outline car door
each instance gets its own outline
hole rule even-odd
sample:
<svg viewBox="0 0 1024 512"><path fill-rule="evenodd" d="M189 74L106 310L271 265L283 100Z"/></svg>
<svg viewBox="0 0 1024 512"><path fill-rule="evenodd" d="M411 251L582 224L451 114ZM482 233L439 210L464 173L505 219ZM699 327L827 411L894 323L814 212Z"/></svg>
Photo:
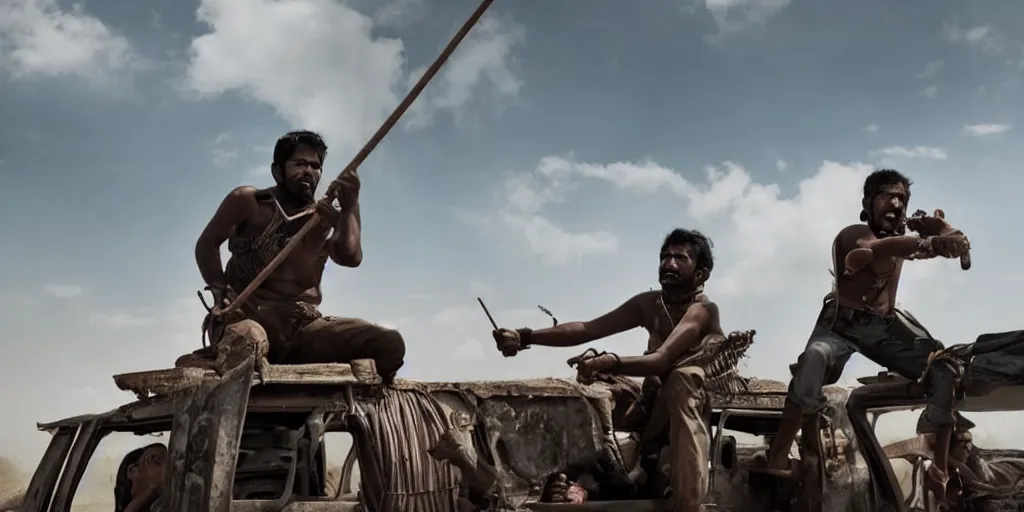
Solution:
<svg viewBox="0 0 1024 512"><path fill-rule="evenodd" d="M163 498L161 510L165 512L221 512L230 510L235 467L242 428L254 374L255 358L251 356L218 378L206 378L199 386L176 394L174 398L174 417L169 445L169 480L168 491Z"/></svg>

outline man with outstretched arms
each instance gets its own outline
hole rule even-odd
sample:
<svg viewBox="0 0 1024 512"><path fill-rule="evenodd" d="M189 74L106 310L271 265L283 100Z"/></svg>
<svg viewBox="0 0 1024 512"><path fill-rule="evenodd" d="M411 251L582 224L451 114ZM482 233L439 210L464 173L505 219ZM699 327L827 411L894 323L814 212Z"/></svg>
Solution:
<svg viewBox="0 0 1024 512"><path fill-rule="evenodd" d="M706 419L707 393L705 384L708 379L702 350L709 343L724 341L717 305L702 294L703 287L713 268L712 242L698 231L676 229L666 237L660 251L659 279L662 289L638 294L607 314L586 322L571 322L544 329L498 329L492 332L499 348L507 357L531 346L566 347L577 346L642 326L649 334L648 351L644 355L631 357L607 353L586 353L569 361L578 367L581 381L590 381L598 374L646 377L645 388L651 381L660 383L655 409L650 416L645 439L655 435L650 426L667 424L671 458L670 484L676 511L697 512L707 485L710 441ZM749 343L753 332L731 334L729 339Z"/></svg>
<svg viewBox="0 0 1024 512"><path fill-rule="evenodd" d="M867 177L863 187L861 222L845 227L835 237L832 248L835 283L833 292L827 295L806 347L791 369L792 375L781 426L767 455L766 471L784 476L790 474L789 452L798 430L817 433L819 416L826 403L821 387L837 382L852 353L858 352L880 365L913 381L923 377L929 401L917 424L917 432L938 438L935 446L948 446L955 419L955 388L962 370L945 358L929 361L944 346L909 314L896 308L896 294L904 260L937 257L958 258L967 255L969 244L965 236L946 222L940 210L933 217L921 213L907 220L907 210L912 181L898 171L885 169L876 171ZM946 452L940 449L927 474L935 484L946 482ZM921 236L904 234L907 227Z"/></svg>

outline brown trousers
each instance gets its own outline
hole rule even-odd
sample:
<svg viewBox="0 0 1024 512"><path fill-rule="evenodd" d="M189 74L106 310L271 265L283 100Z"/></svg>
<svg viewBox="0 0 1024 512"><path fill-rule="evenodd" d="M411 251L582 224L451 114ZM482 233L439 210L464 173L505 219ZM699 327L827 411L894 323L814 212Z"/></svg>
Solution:
<svg viewBox="0 0 1024 512"><path fill-rule="evenodd" d="M348 363L355 359L374 359L378 374L388 383L403 365L406 349L402 335L398 332L361 319L322 316L314 305L298 302L255 300L245 307L246 319L228 325L217 345L231 347L252 346L272 364ZM192 366L190 356L195 357L202 350L178 359L177 366Z"/></svg>
<svg viewBox="0 0 1024 512"><path fill-rule="evenodd" d="M672 490L672 512L700 512L700 505L707 490L709 469L710 436L707 421L708 400L704 386L705 375L703 368L692 366L682 366L672 370L664 381L648 423L641 438L641 444L645 445L668 428L669 444L670 485Z"/></svg>

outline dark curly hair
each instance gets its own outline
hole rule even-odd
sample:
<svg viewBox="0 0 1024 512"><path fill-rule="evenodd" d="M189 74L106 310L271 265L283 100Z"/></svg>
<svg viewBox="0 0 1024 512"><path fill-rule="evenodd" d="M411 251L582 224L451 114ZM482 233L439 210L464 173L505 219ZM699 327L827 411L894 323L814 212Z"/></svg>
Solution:
<svg viewBox="0 0 1024 512"><path fill-rule="evenodd" d="M305 130L298 130L289 132L278 139L275 145L273 153L273 163L277 165L282 165L293 156L296 150L300 146L306 146L314 150L319 155L321 165L326 157L327 146L322 137L317 133Z"/></svg>
<svg viewBox="0 0 1024 512"><path fill-rule="evenodd" d="M671 245L690 245L695 253L696 260L696 265L698 269L703 268L710 274L714 267L713 246L712 240L697 230L690 230L678 228L667 234L659 252L664 253Z"/></svg>
<svg viewBox="0 0 1024 512"><path fill-rule="evenodd" d="M863 200L870 202L884 187L894 185L901 184L907 189L908 199L912 182L908 177L893 169L880 169L871 173L866 179L863 186ZM860 217L861 221L868 222L869 216L867 211L862 210Z"/></svg>

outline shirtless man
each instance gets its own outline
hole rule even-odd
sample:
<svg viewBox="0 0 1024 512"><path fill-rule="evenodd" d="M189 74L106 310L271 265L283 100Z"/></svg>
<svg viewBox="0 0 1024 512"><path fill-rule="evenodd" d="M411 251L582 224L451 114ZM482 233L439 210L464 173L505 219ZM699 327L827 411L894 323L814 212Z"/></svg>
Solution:
<svg viewBox="0 0 1024 512"><path fill-rule="evenodd" d="M695 353L708 335L722 336L718 307L702 294L703 285L710 275L714 264L711 241L699 232L677 228L666 237L660 251L659 281L663 289L638 294L607 314L586 322L572 322L534 331L528 328L495 330L493 334L499 348L507 357L531 346L566 347L577 346L642 326L649 334L648 352L644 356L628 357L606 354L579 361L581 376L591 376L596 373L643 377L660 380L664 383L658 395L658 404L649 424L668 424L671 459L671 487L677 511L697 512L707 486L709 453L709 434L705 419L705 371L701 366L681 365L682 360ZM644 439L659 433L645 431ZM735 333L737 337L751 333Z"/></svg>
<svg viewBox="0 0 1024 512"><path fill-rule="evenodd" d="M805 349L791 369L792 375L782 423L767 456L768 471L783 474L789 471L788 453L802 423L805 432L817 432L819 414L826 404L822 386L837 383L844 366L854 351L914 382L922 376L928 366L929 355L943 347L912 316L895 308L897 287L904 260L937 257L958 258L966 253L970 246L963 234L953 228L940 216L906 219L911 181L896 170L879 170L867 177L863 189L861 222L842 229L835 238L832 249L836 288L827 296ZM929 401L918 422L918 433L933 435L941 446L948 446L953 425L956 401L957 371L948 361L939 359L929 368L925 382ZM938 484L946 481L946 453L937 453L928 475ZM905 235L904 225L921 236Z"/></svg>
<svg viewBox="0 0 1024 512"><path fill-rule="evenodd" d="M336 222L322 221L256 291L242 308L244 319L229 319L222 336L211 336L213 343L227 341L233 346L240 340L260 346L268 346L267 360L277 364L346 363L356 359L374 359L379 375L389 381L403 364L405 352L404 340L398 332L359 319L324 316L317 309L322 300L321 283L328 258L340 266L356 268L362 260L359 196L360 184L355 174L348 174L344 180L334 182L341 211L323 212L325 219L334 218ZM293 131L281 137L275 145L271 170L276 186L260 190L245 185L232 190L222 202L196 243L195 257L203 278L214 295L217 306L222 307L253 280L281 250L320 205L315 202L314 193L320 181L327 146L318 134L307 131ZM221 263L220 248L226 240L231 256L225 268ZM178 366L192 366L200 352L179 358Z"/></svg>

